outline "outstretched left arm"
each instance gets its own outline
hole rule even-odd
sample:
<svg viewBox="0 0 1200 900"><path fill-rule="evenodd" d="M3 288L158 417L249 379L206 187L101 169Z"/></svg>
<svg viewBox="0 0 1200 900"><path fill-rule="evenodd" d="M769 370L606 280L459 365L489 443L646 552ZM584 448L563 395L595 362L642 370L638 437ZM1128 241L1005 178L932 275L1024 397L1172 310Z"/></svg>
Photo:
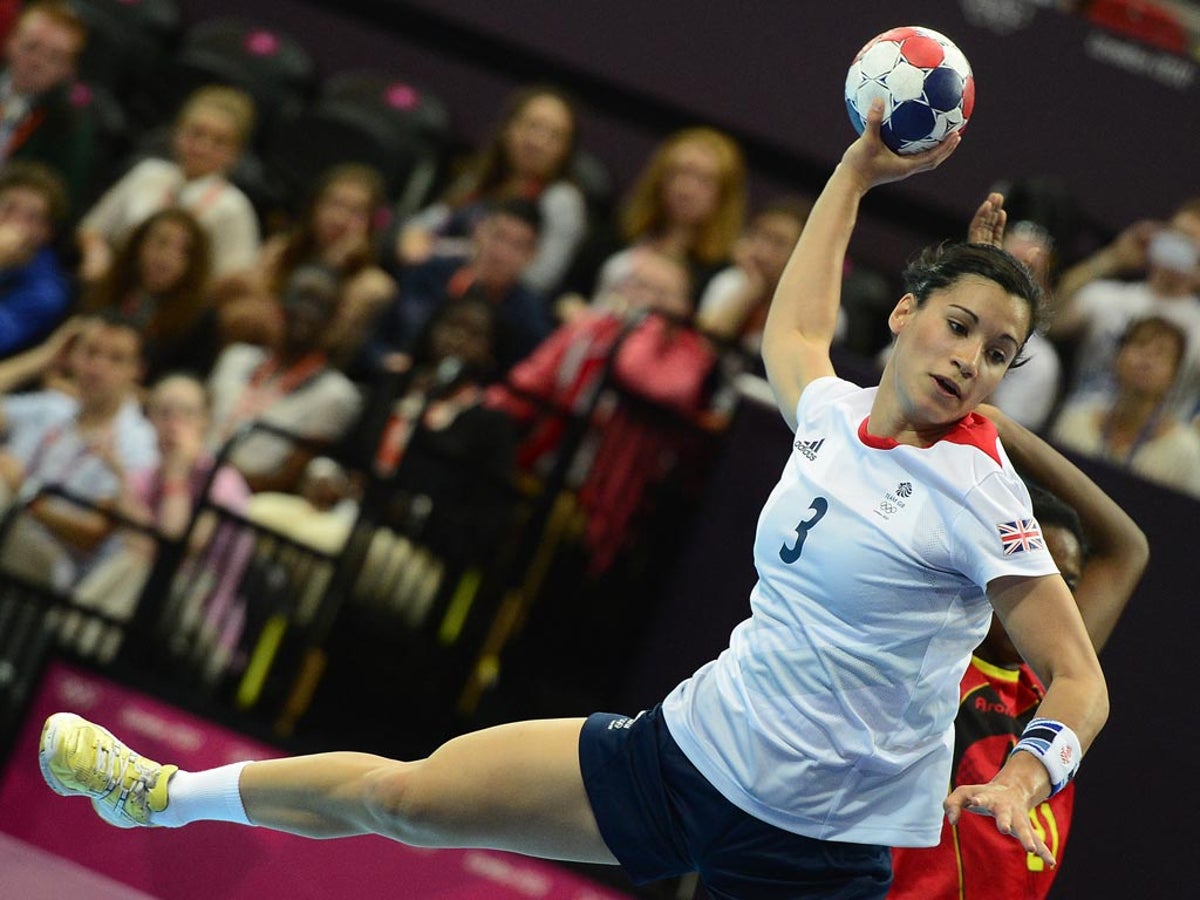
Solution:
<svg viewBox="0 0 1200 900"><path fill-rule="evenodd" d="M1018 650L1048 687L1037 716L1061 722L1074 731L1085 754L1108 716L1108 696L1103 675L1091 642L1069 590L1059 574L1036 577L1005 576L988 583L988 598ZM1032 829L1028 811L1051 794L1049 771L1037 757L1027 752L1014 753L989 783L956 787L943 804L951 824L956 823L964 810L994 816L999 831L1015 836L1027 851L1038 854L1048 865L1056 865L1054 856Z"/></svg>

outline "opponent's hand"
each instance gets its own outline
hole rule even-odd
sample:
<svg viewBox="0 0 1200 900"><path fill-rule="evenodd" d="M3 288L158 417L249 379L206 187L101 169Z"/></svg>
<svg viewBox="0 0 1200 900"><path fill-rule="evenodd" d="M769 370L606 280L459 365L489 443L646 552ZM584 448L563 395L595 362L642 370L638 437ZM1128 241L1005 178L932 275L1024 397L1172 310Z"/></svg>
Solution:
<svg viewBox="0 0 1200 900"><path fill-rule="evenodd" d="M1003 208L1004 196L994 191L980 204L968 227L967 242L989 244L996 247L1002 247L1008 212Z"/></svg>
<svg viewBox="0 0 1200 900"><path fill-rule="evenodd" d="M1035 854L1051 867L1056 866L1056 858L1044 842L1033 829L1029 813L1033 805L1027 792L1014 785L995 780L986 784L960 786L951 793L942 804L949 822L953 825L957 824L964 812L993 817L998 832L1014 837L1027 852Z"/></svg>
<svg viewBox="0 0 1200 900"><path fill-rule="evenodd" d="M841 162L854 172L864 191L878 185L904 179L914 174L936 168L952 154L961 141L961 135L956 131L932 149L909 155L901 155L893 152L883 143L880 133L884 107L882 101L877 99L872 104L867 116L863 134L846 150Z"/></svg>

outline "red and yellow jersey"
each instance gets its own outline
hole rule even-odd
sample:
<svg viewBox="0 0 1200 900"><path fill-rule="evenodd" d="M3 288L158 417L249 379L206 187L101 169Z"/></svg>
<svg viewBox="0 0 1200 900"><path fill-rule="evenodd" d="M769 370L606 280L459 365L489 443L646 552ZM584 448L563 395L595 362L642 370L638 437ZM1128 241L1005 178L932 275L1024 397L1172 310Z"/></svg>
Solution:
<svg viewBox="0 0 1200 900"><path fill-rule="evenodd" d="M993 818L965 813L956 827L944 820L939 845L929 848L897 848L893 850L894 883L887 897L908 900L1020 900L1046 897L1057 870L1046 866L1038 856L1026 852L1012 837L998 833ZM955 723L955 740L951 786L985 783L997 773L1034 713L1045 691L1028 665L1013 669L997 667L974 655L961 683L960 704ZM1035 832L1042 838L1061 865L1074 801L1074 783L1030 812Z"/></svg>

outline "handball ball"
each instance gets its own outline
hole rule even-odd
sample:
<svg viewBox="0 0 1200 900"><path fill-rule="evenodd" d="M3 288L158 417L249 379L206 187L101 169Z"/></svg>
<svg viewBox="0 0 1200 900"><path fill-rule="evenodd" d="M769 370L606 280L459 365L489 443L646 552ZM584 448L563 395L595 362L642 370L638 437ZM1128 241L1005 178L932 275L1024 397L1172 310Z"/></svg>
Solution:
<svg viewBox="0 0 1200 900"><path fill-rule="evenodd" d="M862 133L872 101L878 97L884 101L884 116L881 128L882 139L889 148L900 154L916 153L933 147L950 134L963 129L972 113L974 102L974 80L968 60L952 41L932 29L912 26L892 29L875 37L860 50L850 66L845 87L845 97L850 119L858 133Z"/></svg>

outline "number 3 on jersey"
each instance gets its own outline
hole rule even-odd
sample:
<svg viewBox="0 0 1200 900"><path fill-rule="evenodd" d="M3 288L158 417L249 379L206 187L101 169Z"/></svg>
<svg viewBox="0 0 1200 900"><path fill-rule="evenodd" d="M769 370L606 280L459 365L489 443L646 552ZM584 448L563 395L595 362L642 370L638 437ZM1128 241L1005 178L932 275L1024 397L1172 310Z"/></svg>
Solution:
<svg viewBox="0 0 1200 900"><path fill-rule="evenodd" d="M809 532L824 516L828 510L828 501L823 497L817 496L812 502L809 507L813 514L799 523L795 529L797 537L794 546L789 548L786 543L781 546L779 553L781 560L786 564L792 564L800 558L805 540Z"/></svg>

